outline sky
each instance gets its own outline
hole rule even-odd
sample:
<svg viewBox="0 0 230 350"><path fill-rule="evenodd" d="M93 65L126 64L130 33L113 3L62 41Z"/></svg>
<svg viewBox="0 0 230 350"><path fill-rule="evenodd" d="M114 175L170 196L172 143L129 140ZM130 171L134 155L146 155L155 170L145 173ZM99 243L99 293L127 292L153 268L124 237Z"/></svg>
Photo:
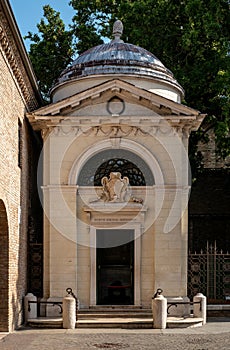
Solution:
<svg viewBox="0 0 230 350"><path fill-rule="evenodd" d="M68 6L69 0L9 0L21 34L23 38L30 30L33 33L37 32L36 24L38 24L43 16L43 6L48 4L55 10L60 12L60 17L62 18L68 29L68 24L71 24L73 15L74 15L74 11L72 6ZM24 40L27 50L29 49L29 40Z"/></svg>

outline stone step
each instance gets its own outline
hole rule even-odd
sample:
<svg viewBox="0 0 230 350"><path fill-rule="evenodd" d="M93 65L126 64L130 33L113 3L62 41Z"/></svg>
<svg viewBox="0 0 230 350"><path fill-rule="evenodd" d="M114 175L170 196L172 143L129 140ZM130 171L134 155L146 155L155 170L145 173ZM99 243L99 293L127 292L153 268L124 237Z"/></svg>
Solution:
<svg viewBox="0 0 230 350"><path fill-rule="evenodd" d="M120 317L109 317L105 318L95 317L85 319L81 319L80 317L76 323L76 328L119 328L136 329L153 328L153 322L151 318L147 317L148 318ZM203 319L190 317L185 318L179 317L167 317L167 328L190 328L202 326ZM36 328L62 328L62 318L53 318L49 317L45 318L40 317L40 318L28 320L28 326Z"/></svg>
<svg viewBox="0 0 230 350"><path fill-rule="evenodd" d="M203 318L199 318L187 317L186 318L182 317L167 317L167 328L190 328L199 327L203 325Z"/></svg>
<svg viewBox="0 0 230 350"><path fill-rule="evenodd" d="M119 311L126 312L134 312L132 311L139 312L152 312L151 309L152 308L144 308L139 306L129 305L123 305L125 306L119 305L103 305L101 306L91 306L88 308L81 308L80 307L79 312L85 313L83 312L102 312L107 311L112 313L113 312L121 312Z"/></svg>
<svg viewBox="0 0 230 350"><path fill-rule="evenodd" d="M210 317L230 317L230 304L220 304L216 305L214 304L212 305L208 305L207 308L207 316Z"/></svg>
<svg viewBox="0 0 230 350"><path fill-rule="evenodd" d="M152 310L150 309L126 309L116 308L112 309L106 308L98 308L93 309L89 308L91 309L80 309L78 312L78 319L80 320L85 319L106 318L119 318L123 319L128 318L152 318Z"/></svg>
<svg viewBox="0 0 230 350"><path fill-rule="evenodd" d="M121 318L97 318L99 319L91 320L78 320L76 326L78 328L113 328L140 329L153 328L153 323L152 319L148 319L126 318L127 319Z"/></svg>
<svg viewBox="0 0 230 350"><path fill-rule="evenodd" d="M79 313L78 316L78 320L89 319L94 319L101 318L99 319L112 318L119 318L123 319L130 318L139 318L137 319L144 318L152 318L152 313L134 313L136 312L128 313L121 313L123 312L117 313L119 312L110 313L104 312L106 313Z"/></svg>
<svg viewBox="0 0 230 350"><path fill-rule="evenodd" d="M37 317L39 318L30 319L27 321L27 325L30 327L37 328L62 328L63 322L62 317L56 318L58 317Z"/></svg>

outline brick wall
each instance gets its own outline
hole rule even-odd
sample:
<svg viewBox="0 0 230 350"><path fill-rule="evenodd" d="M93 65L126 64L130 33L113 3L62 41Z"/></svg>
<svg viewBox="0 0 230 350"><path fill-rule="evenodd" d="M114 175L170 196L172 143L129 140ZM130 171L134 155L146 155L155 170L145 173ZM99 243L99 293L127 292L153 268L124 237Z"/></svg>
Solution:
<svg viewBox="0 0 230 350"><path fill-rule="evenodd" d="M27 160L28 156L27 141L27 135L24 116L25 106L19 93L16 85L12 77L10 70L5 61L3 53L0 56L0 93L1 97L0 114L0 162L1 166L0 171L0 197L5 203L8 218L9 234L9 249L8 253L9 279L9 301L9 331L22 322L21 300L26 288L26 255L28 204L27 200L28 194L27 187L28 181ZM21 169L18 165L18 125L19 119L22 125L22 131L21 135L22 141L22 164ZM5 249L5 245L0 248L6 254Z"/></svg>
<svg viewBox="0 0 230 350"><path fill-rule="evenodd" d="M217 168L228 168L230 164L230 157L225 158L227 159L223 159L217 154L216 150L215 135L213 130L208 131L209 142L205 143L200 142L198 145L198 149L201 153L203 157L203 160L204 168L214 169Z"/></svg>
<svg viewBox="0 0 230 350"><path fill-rule="evenodd" d="M7 9L6 2L3 0L0 5L0 118L0 330L11 331L19 326L23 321L23 298L27 291L27 240L29 210L31 205L29 196L30 170L32 167L29 162L29 155L31 151L31 139L33 135L25 114L32 108L38 107L37 97L30 84L31 77L25 68L22 54L23 50L20 37L14 34L12 29L14 25L11 14L5 16ZM20 165L19 162L19 148L20 150ZM19 125L21 130L19 136Z"/></svg>

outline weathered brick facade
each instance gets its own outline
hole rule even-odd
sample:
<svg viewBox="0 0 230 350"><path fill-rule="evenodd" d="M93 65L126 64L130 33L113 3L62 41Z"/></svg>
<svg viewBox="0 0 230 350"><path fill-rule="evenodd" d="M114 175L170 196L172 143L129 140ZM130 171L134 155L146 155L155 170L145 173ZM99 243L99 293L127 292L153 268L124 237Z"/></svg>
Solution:
<svg viewBox="0 0 230 350"><path fill-rule="evenodd" d="M31 131L25 116L26 112L39 106L39 96L34 76L19 33L14 20L8 1L3 0L0 5L0 127L0 331L11 331L23 322L23 308L22 303L23 297L27 291L27 242L29 199L29 191L28 191L30 179L29 168L29 160Z"/></svg>
<svg viewBox="0 0 230 350"><path fill-rule="evenodd" d="M201 153L203 158L202 160L205 169L221 169L225 168L225 169L229 168L230 162L230 156L226 157L225 159L221 158L216 151L216 146L214 130L212 129L208 131L208 135L209 141L205 143L200 142L198 145L198 149Z"/></svg>

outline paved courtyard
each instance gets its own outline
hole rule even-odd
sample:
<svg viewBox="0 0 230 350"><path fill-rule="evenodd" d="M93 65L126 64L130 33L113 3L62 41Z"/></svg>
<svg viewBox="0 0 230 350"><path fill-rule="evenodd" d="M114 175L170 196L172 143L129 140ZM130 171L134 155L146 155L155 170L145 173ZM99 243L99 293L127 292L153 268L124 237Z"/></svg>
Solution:
<svg viewBox="0 0 230 350"><path fill-rule="evenodd" d="M164 330L142 329L138 330L120 329L77 329L73 330L53 329L35 329L23 328L11 334L5 335L0 333L0 350L91 350L104 349L121 350L119 349L136 350L148 349L155 350L215 350L230 350L230 318L220 318L218 319L211 319L204 327L189 329L168 329Z"/></svg>

